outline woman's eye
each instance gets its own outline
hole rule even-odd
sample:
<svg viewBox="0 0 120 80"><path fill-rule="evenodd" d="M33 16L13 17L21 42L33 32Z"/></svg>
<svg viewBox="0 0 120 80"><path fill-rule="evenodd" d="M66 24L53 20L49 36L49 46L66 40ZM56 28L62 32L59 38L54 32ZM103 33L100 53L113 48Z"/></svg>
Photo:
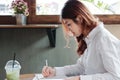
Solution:
<svg viewBox="0 0 120 80"><path fill-rule="evenodd" d="M68 27L72 26L70 25L72 24L67 24Z"/></svg>

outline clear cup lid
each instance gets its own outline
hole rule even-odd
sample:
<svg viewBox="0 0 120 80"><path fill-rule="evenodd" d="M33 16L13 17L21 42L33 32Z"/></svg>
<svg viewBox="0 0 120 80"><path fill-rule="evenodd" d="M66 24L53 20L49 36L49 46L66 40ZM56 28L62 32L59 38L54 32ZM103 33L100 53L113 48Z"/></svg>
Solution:
<svg viewBox="0 0 120 80"><path fill-rule="evenodd" d="M10 60L6 63L5 68L5 69L12 68L16 68L19 69L17 68L21 69L20 63L16 60L15 61L11 60ZM14 67L13 65L14 62Z"/></svg>

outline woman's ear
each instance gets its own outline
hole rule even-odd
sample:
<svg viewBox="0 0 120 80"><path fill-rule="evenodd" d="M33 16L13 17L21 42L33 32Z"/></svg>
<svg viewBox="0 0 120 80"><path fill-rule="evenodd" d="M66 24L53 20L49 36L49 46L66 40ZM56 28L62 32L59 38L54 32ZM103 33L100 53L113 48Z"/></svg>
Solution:
<svg viewBox="0 0 120 80"><path fill-rule="evenodd" d="M82 18L79 16L77 16L76 21L81 24L82 22Z"/></svg>

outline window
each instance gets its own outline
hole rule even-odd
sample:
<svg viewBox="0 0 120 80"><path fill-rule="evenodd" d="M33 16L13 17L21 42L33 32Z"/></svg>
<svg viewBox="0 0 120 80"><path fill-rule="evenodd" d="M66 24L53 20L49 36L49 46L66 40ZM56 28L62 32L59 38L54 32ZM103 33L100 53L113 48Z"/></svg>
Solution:
<svg viewBox="0 0 120 80"><path fill-rule="evenodd" d="M60 15L61 11L61 10L63 6L66 1L67 0L46 0L48 1L44 0L36 0L36 15Z"/></svg>
<svg viewBox="0 0 120 80"><path fill-rule="evenodd" d="M81 0L88 8L93 14L98 14L102 15L107 14L120 14L120 1L118 0L110 0L112 1L106 0ZM36 0L36 15L60 15L61 11L62 8L64 4L67 0Z"/></svg>
<svg viewBox="0 0 120 80"><path fill-rule="evenodd" d="M13 0L0 0L0 13L1 17L3 15L12 15L12 12L10 8L11 5L10 5L12 1Z"/></svg>
<svg viewBox="0 0 120 80"><path fill-rule="evenodd" d="M118 0L114 0L108 1L110 0L82 0L83 2L93 14L98 14L103 15L108 14L106 15L113 14L113 15L116 14L120 14L120 1Z"/></svg>
<svg viewBox="0 0 120 80"><path fill-rule="evenodd" d="M59 16L61 12L60 13L62 6L63 8L63 4L67 1L65 0L23 0L28 3L29 9L29 13L30 13L28 17L27 18L28 21L26 22L29 24L60 24L60 20ZM91 12L95 15L102 21L107 24L117 24L119 23L120 25L120 7L119 7L120 5L120 0L100 0L101 1L95 0L81 0L87 3L86 4L86 5L89 4L88 8L91 8L92 11ZM0 6L0 24L14 24L16 23L15 18L16 17L11 16L10 5L7 4L10 4L12 0L0 0L1 1ZM92 8L94 6L95 9L101 6L103 7L105 2L106 6L108 3L106 2L112 2L108 4L112 5L113 6L108 8L112 9L112 12L108 11L113 14L105 14L106 12L105 10L100 8L103 11L99 13L98 14L93 11L98 12ZM102 13L105 12L104 14L100 14L101 13ZM117 13L115 14L112 13ZM117 1L118 1L119 1L118 3ZM106 9L106 7L104 8Z"/></svg>
<svg viewBox="0 0 120 80"><path fill-rule="evenodd" d="M89 9L93 14L103 14L101 15L106 14L120 14L120 1L118 0L110 0L112 1L106 0L81 0ZM64 4L67 0L36 0L36 15L60 15L61 11L62 8ZM0 3L0 15L12 15L12 12L10 8L11 5L10 5L13 0L0 0L2 3Z"/></svg>

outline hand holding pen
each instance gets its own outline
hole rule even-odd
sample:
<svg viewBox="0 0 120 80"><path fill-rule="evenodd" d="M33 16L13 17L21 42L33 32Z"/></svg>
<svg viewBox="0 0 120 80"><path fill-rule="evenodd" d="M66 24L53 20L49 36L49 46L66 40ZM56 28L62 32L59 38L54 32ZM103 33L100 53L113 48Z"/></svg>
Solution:
<svg viewBox="0 0 120 80"><path fill-rule="evenodd" d="M49 66L48 65L48 61L46 59L45 64L45 65L42 70L42 75L45 77L51 77L55 76L55 69Z"/></svg>

